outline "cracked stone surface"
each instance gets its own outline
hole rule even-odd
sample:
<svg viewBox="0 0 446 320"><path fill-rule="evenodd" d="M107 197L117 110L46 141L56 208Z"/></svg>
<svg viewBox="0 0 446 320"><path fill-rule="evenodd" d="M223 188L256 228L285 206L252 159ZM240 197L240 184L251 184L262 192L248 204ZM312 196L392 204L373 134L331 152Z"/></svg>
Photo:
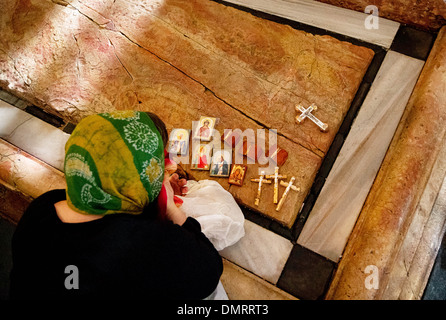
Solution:
<svg viewBox="0 0 446 320"><path fill-rule="evenodd" d="M258 164L250 165L244 187L229 186L224 178L219 180L239 201L288 226L292 225L309 190L323 158L329 148L373 56L373 50L339 41L329 36L317 36L253 16L247 13L210 1L201 0L185 1L164 0L152 1L122 0L80 1L76 0L62 1L13 0L0 3L0 86L16 95L65 119L75 123L89 114L114 110L133 109L155 112L165 121L169 129L178 127L187 128L203 114L221 119L216 129L222 133L225 128L255 129L264 128L278 129L278 145L289 152L289 158L280 172L295 176L303 192L290 194L280 213L275 211L272 202L262 201L258 208L253 205L257 186L248 180L257 176ZM330 126L328 132L323 134L311 121L304 121L300 126L295 124L295 105L300 103L306 106L315 102L319 107L316 115ZM209 174L193 171L197 179L209 178ZM264 198L272 197L272 188L265 188Z"/></svg>

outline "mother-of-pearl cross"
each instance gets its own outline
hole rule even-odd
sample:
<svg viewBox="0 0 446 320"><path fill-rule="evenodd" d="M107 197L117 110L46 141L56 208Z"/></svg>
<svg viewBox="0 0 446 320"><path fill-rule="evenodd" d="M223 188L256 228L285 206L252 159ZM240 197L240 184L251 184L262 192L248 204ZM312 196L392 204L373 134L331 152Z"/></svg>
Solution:
<svg viewBox="0 0 446 320"><path fill-rule="evenodd" d="M275 167L275 174L273 175L266 175L266 178L270 179L274 178L274 194L273 203L276 204L278 203L278 191L279 179L285 179L288 177L285 175L279 175L279 167Z"/></svg>
<svg viewBox="0 0 446 320"><path fill-rule="evenodd" d="M295 177L293 176L288 183L286 182L280 181L280 185L285 186L286 188L276 208L276 211L279 211L281 208L285 200L290 189L296 191L300 191L300 188L293 185L294 181L295 181Z"/></svg>
<svg viewBox="0 0 446 320"><path fill-rule="evenodd" d="M266 172L262 171L259 179L251 179L252 182L257 182L259 183L258 188L257 196L255 200L255 205L258 206L259 204L261 194L262 184L265 183L269 184L272 182L269 180L264 179L265 173Z"/></svg>
<svg viewBox="0 0 446 320"><path fill-rule="evenodd" d="M308 118L314 122L323 132L326 132L328 128L328 124L324 123L314 116L311 112L317 110L317 105L313 104L306 109L300 105L295 106L296 111L300 111L301 113L300 115L296 117L296 122L300 123L306 118Z"/></svg>

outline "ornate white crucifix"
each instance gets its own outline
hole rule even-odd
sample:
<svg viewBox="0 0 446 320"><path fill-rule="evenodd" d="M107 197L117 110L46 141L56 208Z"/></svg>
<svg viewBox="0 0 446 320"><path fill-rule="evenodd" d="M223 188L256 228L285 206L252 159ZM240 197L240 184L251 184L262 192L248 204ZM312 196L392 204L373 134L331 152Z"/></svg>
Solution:
<svg viewBox="0 0 446 320"><path fill-rule="evenodd" d="M274 198L273 203L276 204L278 203L278 193L279 179L285 179L288 177L285 175L279 175L279 167L275 167L275 174L273 175L266 175L266 178L270 179L274 178Z"/></svg>
<svg viewBox="0 0 446 320"><path fill-rule="evenodd" d="M295 106L296 111L300 111L301 113L300 115L296 117L296 121L297 123L301 123L305 118L309 118L312 121L324 132L326 132L328 128L328 124L324 123L313 115L311 112L317 110L317 106L315 104L311 104L306 110L303 106L299 105Z"/></svg>
<svg viewBox="0 0 446 320"><path fill-rule="evenodd" d="M291 177L290 181L288 183L286 182L280 181L280 185L285 186L286 188L277 206L276 211L279 211L281 208L285 200L290 189L294 190L295 191L300 191L300 188L293 185L294 181L295 181L295 177Z"/></svg>
<svg viewBox="0 0 446 320"><path fill-rule="evenodd" d="M264 183L270 184L272 182L269 180L264 179L265 173L266 172L262 171L260 176L259 179L251 179L252 182L257 182L259 183L258 188L257 196L255 200L255 205L258 206L259 204L260 198L262 186L263 182Z"/></svg>

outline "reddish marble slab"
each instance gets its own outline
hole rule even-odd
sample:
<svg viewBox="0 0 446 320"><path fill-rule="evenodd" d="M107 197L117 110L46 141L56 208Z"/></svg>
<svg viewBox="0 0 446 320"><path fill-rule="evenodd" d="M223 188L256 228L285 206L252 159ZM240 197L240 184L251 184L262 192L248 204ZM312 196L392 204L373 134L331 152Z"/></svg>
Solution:
<svg viewBox="0 0 446 320"><path fill-rule="evenodd" d="M226 129L277 129L279 134L278 146L288 151L288 159L280 170L285 174L296 176L301 193L290 193L284 207L278 213L270 200L262 201L259 207L253 205L257 186L248 180L258 175L258 163L250 166L243 187L229 186L223 178L217 178L242 204L252 207L287 226L291 226L312 184L321 162L331 143L347 111L373 55L373 51L325 36L317 36L253 16L247 13L210 1L201 0L187 1L74 1L50 1L16 0L0 4L0 87L74 123L90 114L113 110L133 109L156 112L166 122L169 128L191 128L191 122L204 115L220 118L217 128L221 134ZM329 132L323 133L308 119L298 126L295 121L296 112L294 108L299 102L305 105L316 103L319 107L316 116L329 124ZM192 171L199 179L210 178L208 173ZM264 198L268 200L273 191L273 187L265 188Z"/></svg>

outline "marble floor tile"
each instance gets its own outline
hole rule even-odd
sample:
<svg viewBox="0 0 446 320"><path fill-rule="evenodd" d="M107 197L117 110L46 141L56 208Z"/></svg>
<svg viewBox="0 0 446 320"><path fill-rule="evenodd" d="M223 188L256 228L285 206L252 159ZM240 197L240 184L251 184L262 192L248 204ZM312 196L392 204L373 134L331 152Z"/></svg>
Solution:
<svg viewBox="0 0 446 320"><path fill-rule="evenodd" d="M308 0L224 0L227 2L239 5L309 25L354 38L388 48L390 47L400 24L396 22L381 18L379 18L379 25L378 29L367 29L365 26L365 20L370 16L368 14L337 7L316 1Z"/></svg>
<svg viewBox="0 0 446 320"><path fill-rule="evenodd" d="M238 242L234 245L226 248L220 251L221 256L268 281L274 284L278 281L283 268L293 247L292 243L288 240L268 230L263 228L248 220L245 220L245 236Z"/></svg>
<svg viewBox="0 0 446 320"><path fill-rule="evenodd" d="M297 241L301 245L333 261L338 262L358 216L375 178L421 70L425 62L395 52L389 51L386 56L371 88L353 124L350 132L311 212Z"/></svg>
<svg viewBox="0 0 446 320"><path fill-rule="evenodd" d="M401 26L397 33L390 49L397 52L422 60L426 60L433 45L435 39L435 35L424 31L419 30L406 26Z"/></svg>
<svg viewBox="0 0 446 320"><path fill-rule="evenodd" d="M0 137L30 154L59 170L63 170L64 157L65 153L65 144L70 135L55 127L5 102L0 100Z"/></svg>
<svg viewBox="0 0 446 320"><path fill-rule="evenodd" d="M221 279L224 288L230 300L296 300L296 298L280 289L268 282L224 259L223 260L224 270Z"/></svg>
<svg viewBox="0 0 446 320"><path fill-rule="evenodd" d="M295 244L277 285L280 288L300 299L309 300L313 300L322 299L331 279L332 274L335 269L335 263L317 254L312 251Z"/></svg>

